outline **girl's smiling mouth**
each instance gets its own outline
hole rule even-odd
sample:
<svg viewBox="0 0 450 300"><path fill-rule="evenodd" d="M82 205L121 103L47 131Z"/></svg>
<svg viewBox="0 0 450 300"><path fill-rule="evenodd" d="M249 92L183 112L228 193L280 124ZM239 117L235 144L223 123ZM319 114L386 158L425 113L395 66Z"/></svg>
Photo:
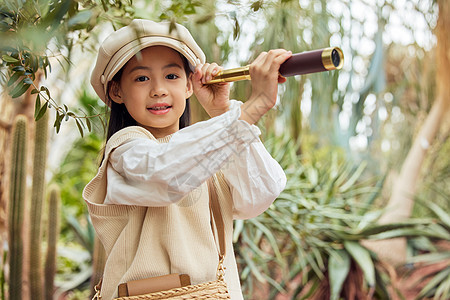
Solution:
<svg viewBox="0 0 450 300"><path fill-rule="evenodd" d="M168 113L172 107L172 106L166 103L157 103L146 109L153 114L160 115Z"/></svg>

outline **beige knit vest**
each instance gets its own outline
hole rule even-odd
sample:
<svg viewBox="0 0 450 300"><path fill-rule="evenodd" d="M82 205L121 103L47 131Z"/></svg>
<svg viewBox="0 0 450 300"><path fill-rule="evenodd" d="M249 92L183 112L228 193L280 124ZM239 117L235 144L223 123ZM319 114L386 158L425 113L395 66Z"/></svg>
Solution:
<svg viewBox="0 0 450 300"><path fill-rule="evenodd" d="M106 146L104 159L95 177L85 188L83 193L95 230L105 249L107 256L102 285L101 295L103 300L111 299L117 296L117 288L119 284L127 281L175 273L184 273L190 275L192 284L197 284L215 279L218 260L218 255L210 223L209 197L206 182L191 192L178 202L165 207L148 207L121 205L104 205L107 182L106 169L110 153L127 140L135 138L148 138L162 143L167 142L171 138L155 139L148 131L141 127L133 126L122 130L111 137ZM213 177L224 222L226 243L225 272L225 277L232 299L242 299L238 275L232 242L233 221L232 216L232 200L229 188L221 172Z"/></svg>

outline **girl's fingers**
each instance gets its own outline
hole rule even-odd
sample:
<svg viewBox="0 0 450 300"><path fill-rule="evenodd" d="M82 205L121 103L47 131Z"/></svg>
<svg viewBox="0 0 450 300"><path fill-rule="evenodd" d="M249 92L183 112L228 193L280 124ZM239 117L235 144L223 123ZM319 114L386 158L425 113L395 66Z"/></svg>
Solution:
<svg viewBox="0 0 450 300"><path fill-rule="evenodd" d="M262 52L253 62L250 67L255 70L259 70L264 73L277 71L282 63L292 56L292 51L287 51L283 49L275 49L268 52Z"/></svg>
<svg viewBox="0 0 450 300"><path fill-rule="evenodd" d="M202 83L204 84L209 81L223 69L224 68L220 67L217 63L210 63L212 64L207 63L203 65L201 69L202 71Z"/></svg>
<svg viewBox="0 0 450 300"><path fill-rule="evenodd" d="M258 64L264 62L268 53L264 51L262 52L258 55L258 56L253 62L254 64Z"/></svg>
<svg viewBox="0 0 450 300"><path fill-rule="evenodd" d="M287 51L285 49L283 53L281 53L274 58L274 62L281 65L283 63L289 58L292 56L292 51Z"/></svg>
<svg viewBox="0 0 450 300"><path fill-rule="evenodd" d="M271 69L276 68L278 69L281 64L288 58L292 55L292 51L287 51L283 49L276 49L274 50L270 50L267 55L265 63L267 63L268 67Z"/></svg>
<svg viewBox="0 0 450 300"><path fill-rule="evenodd" d="M203 65L200 65L196 66L196 67L194 71L194 80L196 81L200 81L203 74L202 69Z"/></svg>

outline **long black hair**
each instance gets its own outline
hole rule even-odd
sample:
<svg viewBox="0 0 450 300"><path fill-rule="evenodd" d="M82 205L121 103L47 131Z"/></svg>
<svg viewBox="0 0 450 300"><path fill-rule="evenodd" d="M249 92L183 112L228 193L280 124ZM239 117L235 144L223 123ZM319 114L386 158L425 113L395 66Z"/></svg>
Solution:
<svg viewBox="0 0 450 300"><path fill-rule="evenodd" d="M131 116L123 103L119 104L113 101L109 95L111 91L112 83L119 85L125 65L116 73L112 80L108 83L107 94L107 98L108 104L110 108L110 113L108 125L107 136L107 142L111 137L111 136L120 130L127 127L132 126L136 126L137 122ZM190 98L186 99L186 104L185 109L179 120L179 130L190 125ZM191 70L189 64L187 60L184 56L179 53L182 59L187 78L190 76Z"/></svg>

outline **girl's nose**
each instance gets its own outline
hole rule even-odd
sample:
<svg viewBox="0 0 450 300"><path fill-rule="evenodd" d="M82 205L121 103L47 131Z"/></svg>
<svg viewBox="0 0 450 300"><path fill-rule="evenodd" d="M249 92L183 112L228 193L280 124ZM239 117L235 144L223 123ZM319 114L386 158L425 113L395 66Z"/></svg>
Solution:
<svg viewBox="0 0 450 300"><path fill-rule="evenodd" d="M150 92L152 97L162 97L167 95L167 90L164 85L160 82L155 80L152 85L151 91Z"/></svg>

